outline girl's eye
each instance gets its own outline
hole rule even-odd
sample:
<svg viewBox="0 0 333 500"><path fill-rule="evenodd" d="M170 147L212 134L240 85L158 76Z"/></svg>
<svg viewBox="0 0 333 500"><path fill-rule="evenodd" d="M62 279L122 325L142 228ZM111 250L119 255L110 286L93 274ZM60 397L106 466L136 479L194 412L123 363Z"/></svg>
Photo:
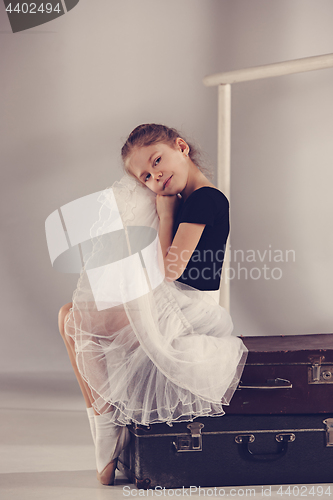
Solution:
<svg viewBox="0 0 333 500"><path fill-rule="evenodd" d="M161 157L159 157L155 160L154 164L156 165L160 162L158 161L161 160Z"/></svg>
<svg viewBox="0 0 333 500"><path fill-rule="evenodd" d="M145 179L145 182L147 182L147 179L148 181L151 174L148 173L145 177L144 181Z"/></svg>

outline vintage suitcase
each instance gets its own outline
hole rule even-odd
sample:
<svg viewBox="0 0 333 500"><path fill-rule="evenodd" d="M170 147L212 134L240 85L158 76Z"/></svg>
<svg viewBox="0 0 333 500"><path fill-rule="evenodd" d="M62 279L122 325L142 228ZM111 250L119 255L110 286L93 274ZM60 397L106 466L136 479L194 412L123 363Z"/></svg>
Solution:
<svg viewBox="0 0 333 500"><path fill-rule="evenodd" d="M320 414L302 415L226 415L220 417L199 417L192 422L175 423L171 428L165 424L157 424L147 427L131 425L131 440L129 445L119 458L118 467L138 488L151 489L167 488L212 487L254 485L328 483L333 481L333 414L324 415Z"/></svg>
<svg viewBox="0 0 333 500"><path fill-rule="evenodd" d="M191 423L175 423L172 428L165 424L155 424L149 427L130 425L131 441L119 458L119 467L138 488L177 488L193 486L228 486L333 482L333 333L295 336L246 337L242 339L250 351L239 386L234 395L229 406L223 406L227 414L221 417L199 417Z"/></svg>
<svg viewBox="0 0 333 500"><path fill-rule="evenodd" d="M239 386L235 392L229 406L224 407L226 414L299 414L324 413L333 412L333 334L312 334L310 335L288 336L244 337L242 339L249 351L247 360Z"/></svg>

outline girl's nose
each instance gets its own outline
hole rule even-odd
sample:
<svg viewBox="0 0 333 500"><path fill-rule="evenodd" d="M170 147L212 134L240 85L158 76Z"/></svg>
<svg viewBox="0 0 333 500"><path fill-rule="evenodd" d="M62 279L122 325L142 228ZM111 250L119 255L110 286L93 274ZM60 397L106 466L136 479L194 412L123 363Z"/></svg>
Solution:
<svg viewBox="0 0 333 500"><path fill-rule="evenodd" d="M162 172L158 172L160 173L155 173L153 174L153 178L159 180L159 178L163 175Z"/></svg>

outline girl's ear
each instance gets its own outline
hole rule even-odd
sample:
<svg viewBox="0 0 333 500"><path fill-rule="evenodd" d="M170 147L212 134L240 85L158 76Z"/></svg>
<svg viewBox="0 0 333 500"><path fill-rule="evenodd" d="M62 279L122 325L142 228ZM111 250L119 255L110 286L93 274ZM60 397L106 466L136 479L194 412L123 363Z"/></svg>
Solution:
<svg viewBox="0 0 333 500"><path fill-rule="evenodd" d="M187 144L182 138L178 137L175 142L176 142L176 148L180 150L182 152L186 149L187 145Z"/></svg>

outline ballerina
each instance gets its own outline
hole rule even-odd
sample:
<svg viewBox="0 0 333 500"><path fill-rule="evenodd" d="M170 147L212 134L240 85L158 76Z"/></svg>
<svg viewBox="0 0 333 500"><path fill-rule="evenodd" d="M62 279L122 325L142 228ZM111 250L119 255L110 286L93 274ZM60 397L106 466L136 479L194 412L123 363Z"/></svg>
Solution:
<svg viewBox="0 0 333 500"><path fill-rule="evenodd" d="M169 425L182 420L190 421L199 416L220 416L224 414L222 404L228 405L240 379L247 355L247 349L239 338L231 335L233 326L229 313L208 294L218 294L225 247L229 231L229 203L223 194L211 183L200 169L195 148L174 129L155 124L145 124L134 128L121 150L126 175L101 196L100 219L91 233L98 238L92 253L87 259L71 302L62 307L59 313L59 328L85 401L96 452L97 477L102 484L113 485L118 456L127 445L130 437L127 425L134 421L143 425L164 422ZM114 220L111 198L114 197L124 230L117 233L117 246L112 231ZM116 255L105 265L105 257L116 251Z"/></svg>

